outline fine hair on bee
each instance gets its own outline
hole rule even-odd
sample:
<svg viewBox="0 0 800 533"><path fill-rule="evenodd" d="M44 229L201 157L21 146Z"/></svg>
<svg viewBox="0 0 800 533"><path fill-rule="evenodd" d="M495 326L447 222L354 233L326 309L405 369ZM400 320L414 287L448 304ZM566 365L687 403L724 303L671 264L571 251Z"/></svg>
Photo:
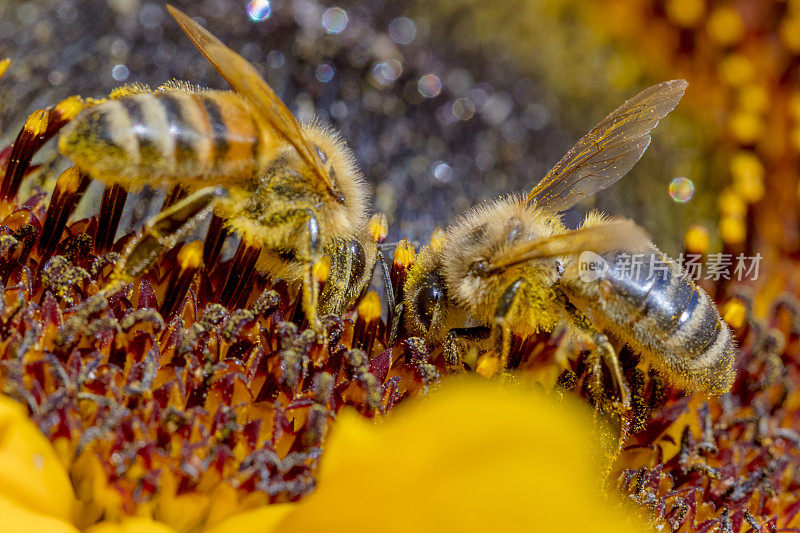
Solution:
<svg viewBox="0 0 800 533"><path fill-rule="evenodd" d="M189 218L208 212L204 208L213 203L213 213L248 246L258 251L255 268L258 272L301 286L301 304L306 317L315 330L322 326L317 313L340 313L352 304L370 281L378 253L375 232L369 229L369 189L352 153L338 132L315 121L301 125L252 66L183 12L167 4L167 8L191 40L232 87L233 91L210 90L174 80L154 90L142 85L128 85L113 91L107 100L90 102L62 131L58 147L80 171L111 186L134 190L146 185L157 187L179 187L190 196L179 200L167 219L174 228L178 212ZM155 246L152 235L144 240L149 250L130 248L128 258L133 263L122 270L142 270L175 240L165 236L162 245ZM208 191L199 197L208 203L198 202L197 191Z"/></svg>
<svg viewBox="0 0 800 533"><path fill-rule="evenodd" d="M590 213L578 229L566 229L560 215L580 200L609 186L625 175L643 154L650 142L650 131L678 104L688 84L683 80L672 80L648 87L611 113L575 144L528 195L510 195L475 206L452 222L443 236L420 251L408 274L401 309L408 334L424 337L430 344L441 344L447 365L455 369L463 368L463 355L468 347L477 345L483 351L497 353L499 370L507 368L512 334L523 338L540 331L551 331L559 324L568 323L573 331L594 345L600 356L593 359L608 366L622 406L630 409L630 396L616 354L605 333L613 334L676 385L718 394L727 391L733 383L734 344L730 331L707 294L652 244L644 231L632 221ZM628 273L615 266L615 257L637 254L662 264L663 277L655 279ZM607 265L605 270L582 272L582 267L591 259Z"/></svg>

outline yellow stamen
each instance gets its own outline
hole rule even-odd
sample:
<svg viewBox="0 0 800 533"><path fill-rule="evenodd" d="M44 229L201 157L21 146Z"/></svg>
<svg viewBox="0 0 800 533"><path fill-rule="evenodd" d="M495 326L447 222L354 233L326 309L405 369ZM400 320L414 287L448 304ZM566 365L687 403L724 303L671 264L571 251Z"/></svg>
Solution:
<svg viewBox="0 0 800 533"><path fill-rule="evenodd" d="M728 244L740 244L744 242L747 232L743 218L728 216L723 216L720 222L720 234L724 242Z"/></svg>
<svg viewBox="0 0 800 533"><path fill-rule="evenodd" d="M24 127L27 133L32 136L36 136L44 134L47 128L49 120L49 112L46 110L37 110L30 115L26 121Z"/></svg>
<svg viewBox="0 0 800 533"><path fill-rule="evenodd" d="M380 299L375 291L370 291L359 303L357 307L358 316L362 318L366 322L372 322L380 317L382 309Z"/></svg>
<svg viewBox="0 0 800 533"><path fill-rule="evenodd" d="M370 219L368 225L369 232L373 242L379 243L383 243L386 239L388 232L388 220L385 214L381 213L375 213Z"/></svg>
<svg viewBox="0 0 800 533"><path fill-rule="evenodd" d="M195 270L199 268L202 263L203 253L203 241L197 240L183 246L178 254L177 258L181 268L181 270Z"/></svg>
<svg viewBox="0 0 800 533"><path fill-rule="evenodd" d="M714 9L709 18L707 25L708 31L711 37L722 45L730 45L740 40L744 33L744 25L738 11L732 6L721 6Z"/></svg>
<svg viewBox="0 0 800 533"><path fill-rule="evenodd" d="M743 217L746 214L747 206L743 198L735 191L731 189L725 189L719 196L718 204L720 212L724 215Z"/></svg>
<svg viewBox="0 0 800 533"><path fill-rule="evenodd" d="M763 85L749 84L741 88L739 95L739 105L744 110L755 113L761 113L765 111L769 108L770 100L767 90Z"/></svg>
<svg viewBox="0 0 800 533"><path fill-rule="evenodd" d="M687 231L684 238L684 246L688 252L702 254L707 253L709 248L709 237L708 230L703 226L699 224L691 225Z"/></svg>
<svg viewBox="0 0 800 533"><path fill-rule="evenodd" d="M779 30L781 42L785 45L788 50L792 52L800 52L800 16L795 15L786 18L782 21Z"/></svg>
<svg viewBox="0 0 800 533"><path fill-rule="evenodd" d="M743 199L749 203L755 203L759 201L764 197L765 191L763 182L760 180L736 180L734 183L734 189L740 194Z"/></svg>
<svg viewBox="0 0 800 533"><path fill-rule="evenodd" d="M62 120L68 121L75 117L79 113L83 110L84 106L82 99L77 95L75 95L63 100L55 106L54 111Z"/></svg>
<svg viewBox="0 0 800 533"><path fill-rule="evenodd" d="M764 196L764 191L763 178L765 174L765 168L760 158L750 151L740 151L732 157L730 164L731 173L734 179L734 189L744 201L751 203L759 201Z"/></svg>
<svg viewBox="0 0 800 533"><path fill-rule="evenodd" d="M764 176L765 170L760 158L750 151L738 151L731 159L729 167L734 179L762 180Z"/></svg>
<svg viewBox="0 0 800 533"><path fill-rule="evenodd" d="M684 27L693 27L700 23L705 13L705 4L703 0L668 0L665 7L668 18L678 25Z"/></svg>
<svg viewBox="0 0 800 533"><path fill-rule="evenodd" d="M729 125L731 133L737 141L743 144L754 144L763 134L765 126L763 120L757 115L752 112L741 111L734 114L730 120Z"/></svg>
<svg viewBox="0 0 800 533"><path fill-rule="evenodd" d="M2 78L4 74L7 70L11 63L11 59L7 58L6 59L0 60L0 78Z"/></svg>
<svg viewBox="0 0 800 533"><path fill-rule="evenodd" d="M719 70L722 80L729 85L735 86L743 84L752 80L755 75L755 69L749 58L739 54L731 54L723 59L719 65Z"/></svg>
<svg viewBox="0 0 800 533"><path fill-rule="evenodd" d="M326 255L314 264L313 269L313 275L315 279L319 282L326 282L329 278L331 263L330 258ZM202 254L202 247L201 252Z"/></svg>
<svg viewBox="0 0 800 533"><path fill-rule="evenodd" d="M723 306L722 313L724 319L732 328L737 329L743 325L746 317L746 308L742 301L737 298L734 298L730 300Z"/></svg>
<svg viewBox="0 0 800 533"><path fill-rule="evenodd" d="M78 188L81 182L79 170L75 167L69 167L59 176L56 188L63 192L75 192Z"/></svg>
<svg viewBox="0 0 800 533"><path fill-rule="evenodd" d="M408 240L404 238L398 244L394 251L393 262L396 265L407 268L414 262L416 255L413 245Z"/></svg>

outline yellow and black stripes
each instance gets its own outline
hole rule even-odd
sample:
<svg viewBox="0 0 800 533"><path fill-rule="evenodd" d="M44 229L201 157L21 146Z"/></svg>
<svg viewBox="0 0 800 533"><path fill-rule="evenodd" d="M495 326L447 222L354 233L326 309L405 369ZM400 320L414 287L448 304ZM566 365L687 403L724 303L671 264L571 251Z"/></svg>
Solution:
<svg viewBox="0 0 800 533"><path fill-rule="evenodd" d="M250 109L242 99L230 92L184 92L168 90L152 93L148 92L125 95L91 107L76 117L63 134L59 144L61 151L88 173L107 182L124 181L129 184L148 183L160 185L166 180L175 182L188 178L202 178L224 182L255 171L262 151L263 130L258 127Z"/></svg>
<svg viewBox="0 0 800 533"><path fill-rule="evenodd" d="M610 266L600 279L590 282L573 281L567 283L570 299L598 323L647 356L649 361L672 376L674 381L689 387L719 393L729 389L733 379L734 342L727 326L722 320L711 298L671 261L654 249L646 257L645 263L664 265L665 269L654 273L643 269L635 273L619 267L618 254L604 256Z"/></svg>
<svg viewBox="0 0 800 533"><path fill-rule="evenodd" d="M128 118L130 131L135 139L135 146L134 150L138 151L138 160L146 164L152 162L156 164L160 161L169 160L174 152L174 140L167 134L168 126L165 113L152 94L144 93L117 99Z"/></svg>
<svg viewBox="0 0 800 533"><path fill-rule="evenodd" d="M210 142L205 138L200 138L195 132L200 131L192 117L191 110L186 110L187 100L191 100L191 96L187 94L171 93L166 93L161 96L160 100L167 119L168 133L175 143L174 154L176 168L186 169L186 173L198 172L202 168L210 153Z"/></svg>

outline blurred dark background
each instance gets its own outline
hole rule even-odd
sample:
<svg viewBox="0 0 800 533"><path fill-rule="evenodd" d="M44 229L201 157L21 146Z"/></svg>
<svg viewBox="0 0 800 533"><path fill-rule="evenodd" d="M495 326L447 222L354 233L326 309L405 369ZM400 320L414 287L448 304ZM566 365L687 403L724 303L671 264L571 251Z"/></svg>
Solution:
<svg viewBox="0 0 800 533"><path fill-rule="evenodd" d="M177 0L175 5L193 16L254 65L287 104L303 121L315 116L339 129L352 147L374 193L374 209L388 214L391 240L407 237L424 244L434 229L482 199L531 188L582 134L611 110L648 83L635 83L635 90L615 88L587 72L573 90L545 81L535 66L520 60L520 55L463 30L451 13L444 20L422 6L394 0L344 1L329 5L306 0L208 0L192 2ZM138 0L96 0L22 1L0 0L0 57L10 57L14 63L0 83L0 135L9 143L27 114L73 94L101 98L118 85L136 82L156 86L175 78L214 88L228 88L165 11L163 3ZM646 225L668 252L677 252L686 223L703 215L703 209L671 201L667 186L686 163L675 162L676 134L668 119L656 132L652 146L639 166L617 186L597 196L598 207L629 216ZM130 202L124 219L135 224L157 208L160 191L144 191ZM575 79L572 64L551 66ZM530 46L547 45L547 35L531 38ZM50 163L58 168L66 163L52 152ZM571 211L567 222L576 224L581 214ZM93 185L95 199L102 187Z"/></svg>

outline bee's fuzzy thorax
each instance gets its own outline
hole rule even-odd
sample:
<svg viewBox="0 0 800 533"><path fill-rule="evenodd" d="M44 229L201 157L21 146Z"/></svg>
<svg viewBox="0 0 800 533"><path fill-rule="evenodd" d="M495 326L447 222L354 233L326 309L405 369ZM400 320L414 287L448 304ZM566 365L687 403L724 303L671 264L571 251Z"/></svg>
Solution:
<svg viewBox="0 0 800 533"><path fill-rule="evenodd" d="M511 195L506 197L480 204L464 215L447 230L446 245L443 250L443 269L446 282L453 290L452 296L459 304L475 310L482 310L481 316L494 313L493 304L501 291L524 272L538 273L541 262L520 265L487 277L474 276L469 272L472 265L481 261L491 262L493 258L515 243L526 240L532 240L563 231L563 225L557 216L547 215L528 204L521 196ZM550 285L556 280L555 268L546 268L535 276L537 284Z"/></svg>

